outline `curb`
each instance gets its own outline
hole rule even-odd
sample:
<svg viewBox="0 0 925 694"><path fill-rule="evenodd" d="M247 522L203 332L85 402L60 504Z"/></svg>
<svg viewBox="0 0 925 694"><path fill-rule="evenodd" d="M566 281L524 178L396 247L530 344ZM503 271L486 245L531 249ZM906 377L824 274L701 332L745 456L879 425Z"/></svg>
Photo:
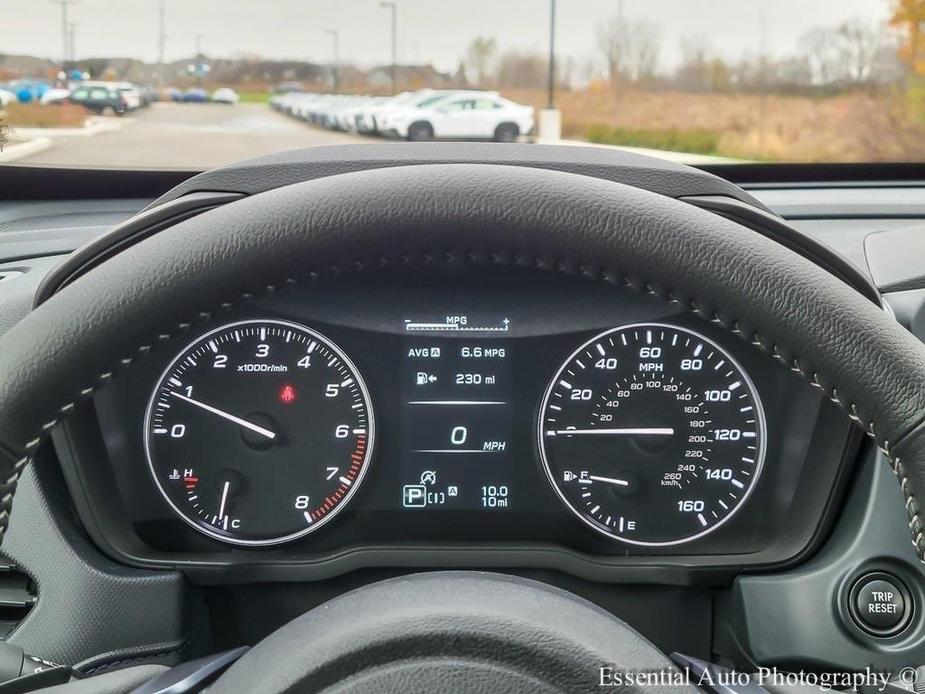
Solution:
<svg viewBox="0 0 925 694"><path fill-rule="evenodd" d="M52 142L50 138L46 137L39 137L22 143L10 145L3 148L0 152L0 163L7 163L42 152L48 149L52 146Z"/></svg>

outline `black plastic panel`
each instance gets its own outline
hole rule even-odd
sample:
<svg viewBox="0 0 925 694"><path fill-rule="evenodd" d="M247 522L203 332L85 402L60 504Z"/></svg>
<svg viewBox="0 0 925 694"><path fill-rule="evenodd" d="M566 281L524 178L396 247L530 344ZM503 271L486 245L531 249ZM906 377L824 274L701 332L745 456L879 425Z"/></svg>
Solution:
<svg viewBox="0 0 925 694"><path fill-rule="evenodd" d="M253 317L275 317L308 324L330 337L348 353L366 379L376 413L379 439L368 477L348 507L322 531L280 548L257 550L232 549L189 528L175 517L154 486L141 448L143 412L153 384L175 352L194 336L175 341L98 395L95 405L102 422L102 436L90 411L81 412L69 426L71 450L59 448L71 488L87 528L104 549L129 563L147 566L184 566L197 581L220 581L317 579L364 567L513 567L554 568L601 581L687 583L698 570L711 568L727 575L745 565L779 565L805 554L819 536L855 440L846 417L793 374L737 340L659 300L574 279L554 279L526 270L519 274L503 273L447 280L443 287L391 283L386 275L359 286L354 280L283 292L222 317L221 323ZM599 330L638 321L668 321L692 327L724 345L748 371L759 389L769 421L769 455L758 489L734 521L694 543L670 548L634 548L593 533L561 506L540 469L534 441L535 419L546 383L572 349ZM398 382L405 320L450 314L477 315L492 323L510 319L511 332L489 338L510 348L513 383L513 481L510 507L503 511L472 510L412 512L401 509Z"/></svg>
<svg viewBox="0 0 925 694"><path fill-rule="evenodd" d="M915 556L909 537L897 482L885 459L871 449L858 475L832 537L821 552L809 562L784 574L740 577L719 608L722 617L717 620L717 649L734 659L793 668L807 667L851 671L864 666L891 671L925 662L925 569ZM888 638L873 637L861 630L847 614L847 591L857 577L875 571L885 571L897 577L909 588L915 605L911 621L899 634Z"/></svg>
<svg viewBox="0 0 925 694"><path fill-rule="evenodd" d="M912 225L868 235L865 240L865 253L872 278L883 291L893 292L920 289L925 287L925 225Z"/></svg>
<svg viewBox="0 0 925 694"><path fill-rule="evenodd" d="M42 455L24 474L19 484L16 514L4 539L3 552L34 578L38 586L38 603L7 639L31 654L60 663L74 665L86 659L112 652L112 657L100 659L100 665L120 660L119 653L130 646L138 658L169 664L177 662L187 641L188 627L199 610L193 605L186 581L179 573L170 571L143 571L118 564L101 554L75 525L73 516L68 517L66 491L53 461Z"/></svg>

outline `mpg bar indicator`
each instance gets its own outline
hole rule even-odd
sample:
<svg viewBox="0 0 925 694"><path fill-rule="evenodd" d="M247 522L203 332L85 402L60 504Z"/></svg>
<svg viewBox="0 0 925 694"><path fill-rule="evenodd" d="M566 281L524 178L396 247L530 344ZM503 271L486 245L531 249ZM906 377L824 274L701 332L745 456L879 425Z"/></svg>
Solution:
<svg viewBox="0 0 925 694"><path fill-rule="evenodd" d="M433 320L422 320L404 319L404 331L417 333L424 332L480 333L507 333L510 329L510 321L507 317L499 320L489 319L477 319L465 314L447 315Z"/></svg>

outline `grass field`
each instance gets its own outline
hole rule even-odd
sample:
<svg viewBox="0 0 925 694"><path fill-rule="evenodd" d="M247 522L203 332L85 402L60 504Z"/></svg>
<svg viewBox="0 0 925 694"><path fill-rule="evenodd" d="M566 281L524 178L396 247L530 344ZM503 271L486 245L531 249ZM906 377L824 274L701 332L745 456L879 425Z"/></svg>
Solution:
<svg viewBox="0 0 925 694"><path fill-rule="evenodd" d="M634 91L616 92L604 87L593 87L586 90L564 91L557 94L557 105L562 111L563 137L607 143L647 147L759 160L796 161L888 161L921 160L925 157L925 123L909 115L902 98L895 94L872 94L857 92L825 97L723 93L693 93ZM544 90L505 90L505 95L515 100L542 108L547 100Z"/></svg>
<svg viewBox="0 0 925 694"><path fill-rule="evenodd" d="M249 91L238 91L241 103L269 103L272 94L266 91L259 92Z"/></svg>

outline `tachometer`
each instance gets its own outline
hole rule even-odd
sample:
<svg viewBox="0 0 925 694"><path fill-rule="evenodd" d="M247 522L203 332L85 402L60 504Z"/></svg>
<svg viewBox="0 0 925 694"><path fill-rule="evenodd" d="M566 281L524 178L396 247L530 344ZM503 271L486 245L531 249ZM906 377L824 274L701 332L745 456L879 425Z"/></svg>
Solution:
<svg viewBox="0 0 925 694"><path fill-rule="evenodd" d="M360 486L368 466L374 440L374 422L369 396L360 374L344 352L326 337L305 326L279 320L252 320L225 325L193 341L174 358L157 383L147 408L144 430L145 449L152 474L165 499L186 522L207 535L235 544L264 545L288 541L316 530L337 514Z"/></svg>
<svg viewBox="0 0 925 694"><path fill-rule="evenodd" d="M663 324L643 324L620 327L597 335L573 351L547 387L539 419L538 444L547 475L559 496L580 519L601 533L631 544L656 546L678 544L706 535L727 521L745 502L760 476L765 452L766 429L760 397L748 376L732 356L713 341L689 329Z"/></svg>

